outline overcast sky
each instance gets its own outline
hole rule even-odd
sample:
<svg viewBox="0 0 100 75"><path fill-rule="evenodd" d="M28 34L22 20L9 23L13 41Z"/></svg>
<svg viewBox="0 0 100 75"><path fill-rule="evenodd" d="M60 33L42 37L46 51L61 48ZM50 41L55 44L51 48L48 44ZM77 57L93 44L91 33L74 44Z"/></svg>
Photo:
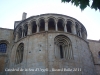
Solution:
<svg viewBox="0 0 100 75"><path fill-rule="evenodd" d="M75 18L81 22L85 27L87 31L88 35L88 39L97 40L99 40L100 38L100 14L99 10L95 11L95 10L88 7L83 11L80 10L79 7L75 7L75 6L69 3L62 3L61 0L0 0L0 27L5 28L13 29L14 27L14 21L17 21L22 19L22 13L25 12L27 13L27 18L34 15L38 15L48 13L55 13L62 14L73 17L74 18Z"/></svg>

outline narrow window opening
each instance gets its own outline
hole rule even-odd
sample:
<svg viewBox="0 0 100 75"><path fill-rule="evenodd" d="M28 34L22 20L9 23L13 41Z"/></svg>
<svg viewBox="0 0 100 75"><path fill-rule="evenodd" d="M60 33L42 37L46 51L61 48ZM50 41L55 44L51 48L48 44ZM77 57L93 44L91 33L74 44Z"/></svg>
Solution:
<svg viewBox="0 0 100 75"><path fill-rule="evenodd" d="M57 23L58 27L58 31L64 31L63 22L61 19L57 21L59 22Z"/></svg>
<svg viewBox="0 0 100 75"><path fill-rule="evenodd" d="M18 38L20 39L22 36L22 28L20 28L18 32Z"/></svg>
<svg viewBox="0 0 100 75"><path fill-rule="evenodd" d="M50 18L52 19L49 19L48 25L48 29L51 30L55 30L55 24L54 19Z"/></svg>
<svg viewBox="0 0 100 75"><path fill-rule="evenodd" d="M63 58L63 49L61 44L60 47L60 57Z"/></svg>
<svg viewBox="0 0 100 75"><path fill-rule="evenodd" d="M36 23L37 22L33 21L32 26L32 33L36 33L37 27Z"/></svg>
<svg viewBox="0 0 100 75"><path fill-rule="evenodd" d="M15 64L18 64L22 62L23 60L23 56L24 48L24 44L22 43L20 43L17 49L16 53Z"/></svg>
<svg viewBox="0 0 100 75"><path fill-rule="evenodd" d="M80 37L80 33L79 31L79 35Z"/></svg>
<svg viewBox="0 0 100 75"><path fill-rule="evenodd" d="M67 31L71 33L72 32L71 29L71 24L73 24L69 21L68 21L67 25L66 28L67 26Z"/></svg>
<svg viewBox="0 0 100 75"><path fill-rule="evenodd" d="M40 20L40 31L45 31L45 22L42 18L42 20Z"/></svg>

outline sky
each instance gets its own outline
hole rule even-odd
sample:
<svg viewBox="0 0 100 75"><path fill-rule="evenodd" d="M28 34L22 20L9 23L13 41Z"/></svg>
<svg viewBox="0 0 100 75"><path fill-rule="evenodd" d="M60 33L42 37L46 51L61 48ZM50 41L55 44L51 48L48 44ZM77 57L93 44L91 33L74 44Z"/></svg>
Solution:
<svg viewBox="0 0 100 75"><path fill-rule="evenodd" d="M88 33L87 38L89 39L96 40L100 40L100 33L99 35L100 29L100 12L99 10L95 11L95 10L88 7L84 10L82 12L80 8L75 6L70 3L62 3L61 0L0 0L0 26L1 28L5 28L14 29L14 21L17 21L22 20L22 13L25 12L27 13L27 18L32 16L48 13L56 13L66 15L74 18L81 22L85 27L87 31L87 35Z"/></svg>

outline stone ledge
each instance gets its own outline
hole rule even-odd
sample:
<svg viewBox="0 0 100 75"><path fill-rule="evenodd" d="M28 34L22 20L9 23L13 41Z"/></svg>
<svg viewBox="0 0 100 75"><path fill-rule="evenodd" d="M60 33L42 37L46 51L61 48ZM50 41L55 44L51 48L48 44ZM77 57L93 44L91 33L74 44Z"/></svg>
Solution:
<svg viewBox="0 0 100 75"><path fill-rule="evenodd" d="M6 56L7 58L7 53L0 53L0 56Z"/></svg>

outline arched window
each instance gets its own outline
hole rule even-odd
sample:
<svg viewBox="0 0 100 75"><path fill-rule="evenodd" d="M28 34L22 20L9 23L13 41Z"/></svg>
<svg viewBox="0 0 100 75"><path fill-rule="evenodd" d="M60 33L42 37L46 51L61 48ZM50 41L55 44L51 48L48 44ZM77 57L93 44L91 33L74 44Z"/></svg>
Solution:
<svg viewBox="0 0 100 75"><path fill-rule="evenodd" d="M22 36L22 28L19 28L18 33L18 38L19 40Z"/></svg>
<svg viewBox="0 0 100 75"><path fill-rule="evenodd" d="M36 33L37 29L36 21L33 21L32 24L32 33Z"/></svg>
<svg viewBox="0 0 100 75"><path fill-rule="evenodd" d="M62 19L59 19L57 24L58 28L58 31L64 31L64 28L63 23L64 23Z"/></svg>
<svg viewBox="0 0 100 75"><path fill-rule="evenodd" d="M24 44L22 43L20 43L17 48L16 52L15 63L16 64L18 64L22 62L23 60L24 47Z"/></svg>
<svg viewBox="0 0 100 75"><path fill-rule="evenodd" d="M71 28L72 22L68 21L67 22L66 26L67 28L67 32L72 33Z"/></svg>
<svg viewBox="0 0 100 75"><path fill-rule="evenodd" d="M55 22L53 18L50 18L48 21L48 30L55 30Z"/></svg>
<svg viewBox="0 0 100 75"><path fill-rule="evenodd" d="M40 25L39 24L40 28L40 31L45 31L45 23L44 19L41 19L39 23Z"/></svg>
<svg viewBox="0 0 100 75"><path fill-rule="evenodd" d="M27 36L28 29L28 25L26 24L24 27L24 36Z"/></svg>
<svg viewBox="0 0 100 75"><path fill-rule="evenodd" d="M0 53L6 53L7 48L7 44L5 43L0 43Z"/></svg>
<svg viewBox="0 0 100 75"><path fill-rule="evenodd" d="M83 30L82 28L81 30L78 23L76 23L76 30L77 36L81 36L81 34Z"/></svg>
<svg viewBox="0 0 100 75"><path fill-rule="evenodd" d="M60 35L56 36L54 40L55 42L55 54L56 58L60 58L63 59L61 58L69 59L73 59L73 54L71 41L70 40L67 36L63 35Z"/></svg>

